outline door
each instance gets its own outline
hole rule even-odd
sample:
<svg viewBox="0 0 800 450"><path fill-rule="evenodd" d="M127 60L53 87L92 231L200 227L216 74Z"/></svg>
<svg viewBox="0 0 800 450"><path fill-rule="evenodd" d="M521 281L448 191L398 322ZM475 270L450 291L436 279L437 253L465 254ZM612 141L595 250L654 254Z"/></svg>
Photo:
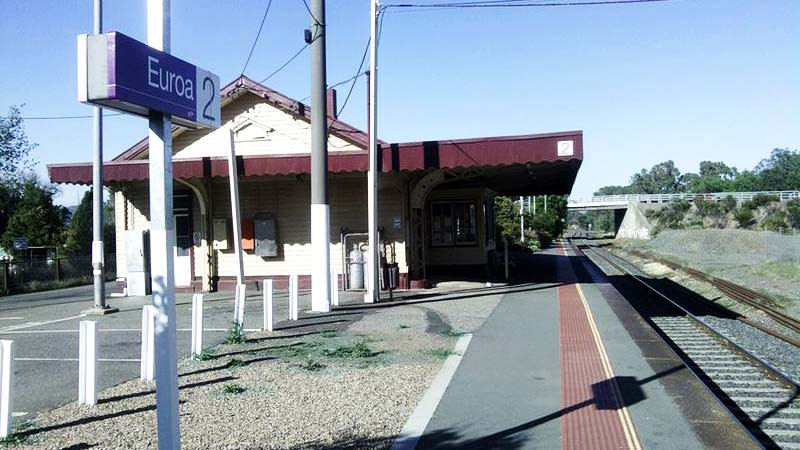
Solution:
<svg viewBox="0 0 800 450"><path fill-rule="evenodd" d="M177 214L174 216L175 236L174 273L176 286L181 287L191 286L192 271L191 262L191 230L189 216L188 214Z"/></svg>

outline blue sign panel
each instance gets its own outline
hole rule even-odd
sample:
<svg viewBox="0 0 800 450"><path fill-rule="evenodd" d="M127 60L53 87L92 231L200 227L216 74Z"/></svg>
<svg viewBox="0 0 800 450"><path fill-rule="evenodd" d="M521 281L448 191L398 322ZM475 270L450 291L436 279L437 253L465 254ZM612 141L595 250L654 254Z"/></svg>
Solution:
<svg viewBox="0 0 800 450"><path fill-rule="evenodd" d="M194 128L215 128L220 126L221 118L220 114L219 79L216 75L166 53L156 50L117 31L99 35L81 35L78 39L78 65L79 101L138 115L147 116L152 111L171 114L175 124Z"/></svg>

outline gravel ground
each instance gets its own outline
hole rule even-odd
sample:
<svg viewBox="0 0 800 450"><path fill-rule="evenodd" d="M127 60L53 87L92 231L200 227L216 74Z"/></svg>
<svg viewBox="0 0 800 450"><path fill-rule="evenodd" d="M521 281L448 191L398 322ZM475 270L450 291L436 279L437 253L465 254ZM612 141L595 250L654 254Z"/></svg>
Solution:
<svg viewBox="0 0 800 450"><path fill-rule="evenodd" d="M183 449L245 449L388 448L434 377L461 333L477 329L501 299L502 295L468 296L456 293L443 300L432 299L406 305L376 309L343 331L318 330L310 333L277 332L248 334L247 343L219 346L203 361L183 361L179 364L180 404L180 421ZM17 428L20 448L41 449L151 449L157 446L154 390L152 384L136 380L121 384L99 394L100 402L96 407L80 406L74 403L40 414Z"/></svg>

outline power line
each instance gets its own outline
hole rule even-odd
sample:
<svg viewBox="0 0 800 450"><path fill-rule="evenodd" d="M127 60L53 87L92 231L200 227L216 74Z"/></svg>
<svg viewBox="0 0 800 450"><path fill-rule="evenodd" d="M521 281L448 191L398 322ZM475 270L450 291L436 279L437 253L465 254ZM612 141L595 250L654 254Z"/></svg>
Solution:
<svg viewBox="0 0 800 450"><path fill-rule="evenodd" d="M358 68L355 75L352 78L352 84L351 84L346 97L340 109L337 113L337 117L341 115L345 108L350 98L355 86L357 79L363 74L362 69L364 64L370 47L371 37L367 39L366 47L364 51Z"/></svg>
<svg viewBox="0 0 800 450"><path fill-rule="evenodd" d="M63 120L80 119L84 119L93 118L93 115L62 115L58 116L48 116L26 117L21 117L22 120ZM108 113L103 115L103 117L120 116L125 114L122 113ZM2 117L2 119L7 119L10 117Z"/></svg>
<svg viewBox="0 0 800 450"><path fill-rule="evenodd" d="M273 0L269 0L262 18L257 34L249 52L248 56L244 65L241 72L241 75L244 75L245 72L253 53L259 39L269 11Z"/></svg>
<svg viewBox="0 0 800 450"><path fill-rule="evenodd" d="M580 6L597 6L606 5L629 4L650 3L672 1L670 0L598 0L576 1L555 1L537 2L530 0L489 0L487 1L461 2L437 3L427 4L409 3L386 4L382 7L386 9L393 8L416 8L418 11L436 9L456 9L479 8L503 8L526 7L557 7Z"/></svg>
<svg viewBox="0 0 800 450"><path fill-rule="evenodd" d="M265 78L258 83L261 84L267 81L280 72L310 46L307 43L302 47L291 57L282 65L277 69Z"/></svg>
<svg viewBox="0 0 800 450"><path fill-rule="evenodd" d="M309 6L306 0L301 0L301 1L305 7L311 17L314 21L316 26L323 26L320 22L314 15Z"/></svg>

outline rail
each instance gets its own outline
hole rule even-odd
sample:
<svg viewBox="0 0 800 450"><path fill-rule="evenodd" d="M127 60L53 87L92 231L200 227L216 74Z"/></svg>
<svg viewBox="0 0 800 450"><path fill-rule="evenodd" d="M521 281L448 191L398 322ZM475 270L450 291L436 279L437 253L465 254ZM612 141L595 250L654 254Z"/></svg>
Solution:
<svg viewBox="0 0 800 450"><path fill-rule="evenodd" d="M787 201L800 198L800 191L794 190L792 191L770 191L736 192L698 193L649 194L632 194L592 196L591 202L629 202L652 203L665 203L683 200L705 199L711 201L720 201L730 197L734 198L737 202L748 201L759 195L777 197L782 201Z"/></svg>

